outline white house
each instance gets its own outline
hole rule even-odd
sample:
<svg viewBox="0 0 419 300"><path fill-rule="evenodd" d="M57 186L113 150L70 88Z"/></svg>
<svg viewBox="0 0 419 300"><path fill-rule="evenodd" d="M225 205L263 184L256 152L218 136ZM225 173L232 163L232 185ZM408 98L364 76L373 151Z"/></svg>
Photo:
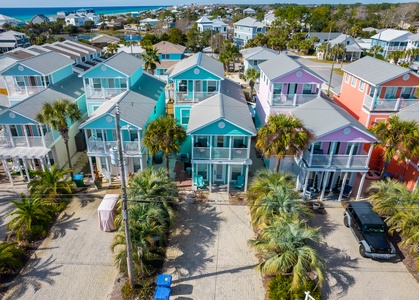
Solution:
<svg viewBox="0 0 419 300"><path fill-rule="evenodd" d="M244 14L251 15L255 15L256 13L257 12L253 9L249 7L249 8L244 9L243 12Z"/></svg>
<svg viewBox="0 0 419 300"><path fill-rule="evenodd" d="M411 32L403 30L387 29L371 37L371 47L377 45L381 46L383 50L379 53L385 57L387 57L389 53L396 51L402 51L406 50L408 43L408 39L412 34Z"/></svg>
<svg viewBox="0 0 419 300"><path fill-rule="evenodd" d="M196 21L198 28L199 31L202 32L206 30L210 30L218 32L226 37L227 33L227 24L218 19L210 20L207 16L203 16L203 17Z"/></svg>
<svg viewBox="0 0 419 300"><path fill-rule="evenodd" d="M245 17L247 18L242 19L235 23L234 24L234 40L239 48L243 46L247 43L248 40L252 39L257 36L256 35L260 33L265 34L266 32L266 25L260 22L255 19L250 17Z"/></svg>

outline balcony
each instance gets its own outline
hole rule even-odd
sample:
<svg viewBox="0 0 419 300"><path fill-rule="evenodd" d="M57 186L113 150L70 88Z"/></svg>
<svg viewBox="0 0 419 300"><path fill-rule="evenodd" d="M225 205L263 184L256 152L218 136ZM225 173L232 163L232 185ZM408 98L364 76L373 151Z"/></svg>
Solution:
<svg viewBox="0 0 419 300"><path fill-rule="evenodd" d="M28 97L33 94L37 93L47 88L44 86L25 86L13 85L8 87L8 96L12 98L23 99L27 98Z"/></svg>
<svg viewBox="0 0 419 300"><path fill-rule="evenodd" d="M271 105L274 106L295 106L293 107L299 106L308 102L318 97L319 96L316 92L316 94L273 94L272 98L272 102Z"/></svg>
<svg viewBox="0 0 419 300"><path fill-rule="evenodd" d="M419 102L418 98L412 96L412 97L408 99L398 98L382 98L376 97L374 102L372 97L369 95L365 95L363 104L363 108L371 112L373 111L377 112L378 111L392 111L396 112L411 105L415 104Z"/></svg>
<svg viewBox="0 0 419 300"><path fill-rule="evenodd" d="M246 160L249 156L249 148L241 148L207 147L194 147L192 154L192 159L196 159L201 160L201 159L208 160Z"/></svg>
<svg viewBox="0 0 419 300"><path fill-rule="evenodd" d="M87 143L88 153L93 154L101 155L105 154L109 155L112 149L117 149L117 141L108 141L94 140L90 138ZM132 155L136 155L145 153L145 149L140 144L138 141L122 141L122 147L125 154Z"/></svg>
<svg viewBox="0 0 419 300"><path fill-rule="evenodd" d="M191 93L177 92L176 95L176 101L177 103L188 102L188 103L193 102L199 102L204 100L208 98L217 94L217 92L197 92Z"/></svg>
<svg viewBox="0 0 419 300"><path fill-rule="evenodd" d="M95 88L91 86L86 86L86 91L85 91L87 100L88 99L109 99L117 95L126 91L127 91L127 88Z"/></svg>
<svg viewBox="0 0 419 300"><path fill-rule="evenodd" d="M43 139L45 141L45 145L47 148L51 145L54 140L52 132L49 132L44 135L44 137L40 136L13 136L11 137L5 134L4 130L0 131L0 147L12 148L15 147L30 147L28 148L37 147L44 147Z"/></svg>
<svg viewBox="0 0 419 300"><path fill-rule="evenodd" d="M347 155L341 154L333 155L330 162L330 154L313 154L313 156L310 165L310 157L311 153L308 151L303 152L303 160L307 163L308 167L327 168L334 168L338 169L351 168L364 168L369 169L367 164L368 160L368 155Z"/></svg>

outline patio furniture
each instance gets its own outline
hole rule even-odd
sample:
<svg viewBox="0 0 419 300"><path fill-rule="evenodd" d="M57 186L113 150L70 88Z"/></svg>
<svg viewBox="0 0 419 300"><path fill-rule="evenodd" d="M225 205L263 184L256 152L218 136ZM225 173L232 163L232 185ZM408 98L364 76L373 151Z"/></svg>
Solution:
<svg viewBox="0 0 419 300"><path fill-rule="evenodd" d="M244 176L240 175L237 178L236 182L235 183L235 188L240 189L240 190L243 189L244 185L244 180L245 182L244 178L245 180Z"/></svg>
<svg viewBox="0 0 419 300"><path fill-rule="evenodd" d="M198 175L194 177L194 182L196 185L197 189L203 189L205 186L204 179L203 181L203 177L202 175Z"/></svg>
<svg viewBox="0 0 419 300"><path fill-rule="evenodd" d="M308 186L304 194L304 196L310 200L316 197L317 195L317 190L315 188Z"/></svg>
<svg viewBox="0 0 419 300"><path fill-rule="evenodd" d="M349 200L350 197L352 192L352 186L348 185L345 185L344 188L342 195L343 198L347 198Z"/></svg>

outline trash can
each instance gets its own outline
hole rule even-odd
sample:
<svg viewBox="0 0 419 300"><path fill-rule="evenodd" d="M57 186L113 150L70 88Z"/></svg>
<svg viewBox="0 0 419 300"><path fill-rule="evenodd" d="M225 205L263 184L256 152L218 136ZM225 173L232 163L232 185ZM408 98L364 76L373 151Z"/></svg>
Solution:
<svg viewBox="0 0 419 300"><path fill-rule="evenodd" d="M171 292L171 289L167 287L157 287L157 288L154 295L154 299L157 300L169 300Z"/></svg>
<svg viewBox="0 0 419 300"><path fill-rule="evenodd" d="M156 281L156 285L159 287L170 287L172 280L172 276L167 274L159 274L157 277Z"/></svg>
<svg viewBox="0 0 419 300"><path fill-rule="evenodd" d="M73 176L73 181L76 185L76 187L84 187L84 183L83 179L84 175L82 174L77 174Z"/></svg>

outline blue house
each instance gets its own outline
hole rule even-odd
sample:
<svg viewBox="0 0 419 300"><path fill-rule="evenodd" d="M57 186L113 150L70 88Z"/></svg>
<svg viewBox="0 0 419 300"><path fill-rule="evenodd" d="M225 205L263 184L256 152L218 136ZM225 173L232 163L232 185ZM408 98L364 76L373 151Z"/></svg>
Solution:
<svg viewBox="0 0 419 300"><path fill-rule="evenodd" d="M193 178L202 178L204 183L209 185L210 191L214 185L221 186L226 186L226 190L230 191L230 185L234 183L240 178L244 179L242 188L246 191L248 178L248 167L251 163L250 157L251 137L256 135L256 131L243 93L240 85L224 77L223 64L199 52L193 56L183 60L177 64L168 78L173 81L174 89L174 114L180 125L184 126L187 131L188 138L181 148L181 153L188 153L191 158L191 170Z"/></svg>
<svg viewBox="0 0 419 300"><path fill-rule="evenodd" d="M160 61L160 63L157 63L157 67L155 71L155 75L161 79L167 80L167 73L166 75L167 70L173 68L174 65L183 59L184 54L186 47L181 45L174 44L170 42L166 41L162 41L152 46L157 49Z"/></svg>
<svg viewBox="0 0 419 300"><path fill-rule="evenodd" d="M159 79L142 71L142 60L128 54L121 52L83 74L87 98L87 109L90 117L79 128L84 130L87 146L87 153L92 173L96 168L111 182L111 175L121 175L119 168L112 158L116 155L116 148L117 144L115 118L116 106L119 105L122 131L122 145L127 166L126 171L130 173L135 173L147 167L148 155L142 141L147 124L158 117L165 114L165 95L164 88L166 84Z"/></svg>
<svg viewBox="0 0 419 300"><path fill-rule="evenodd" d="M9 102L11 106L34 94L46 89L48 86L52 85L73 74L72 66L73 64L73 60L53 51L30 57L19 61L5 69L1 73L6 83Z"/></svg>

